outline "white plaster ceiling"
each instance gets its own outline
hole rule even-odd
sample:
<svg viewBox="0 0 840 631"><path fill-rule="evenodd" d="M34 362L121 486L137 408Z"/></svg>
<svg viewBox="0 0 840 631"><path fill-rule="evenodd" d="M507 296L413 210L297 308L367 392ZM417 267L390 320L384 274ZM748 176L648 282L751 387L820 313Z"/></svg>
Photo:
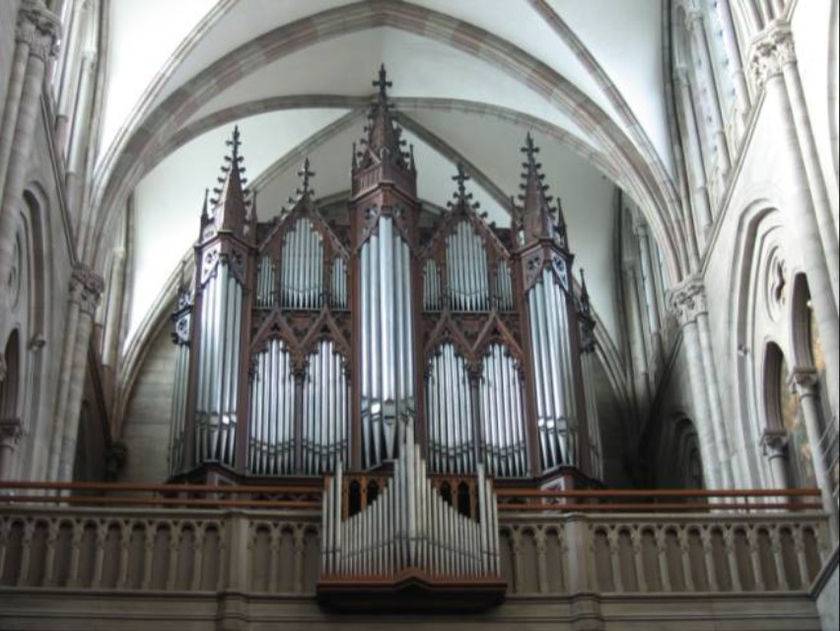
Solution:
<svg viewBox="0 0 840 631"><path fill-rule="evenodd" d="M262 220L274 214L296 186L294 149L348 113L349 109L318 109L307 95L364 96L372 94L371 80L383 60L394 83L392 96L416 98L420 104L406 110L414 120L480 169L506 194L517 193L521 158L519 150L529 120L549 123L580 141L580 146L609 160L601 137L533 89L522 79L483 56L474 56L439 41L388 26L377 26L326 39L264 64L212 96L189 119L186 125L228 108L276 96L303 97L304 104L297 108L239 118L250 180L284 157L289 164L262 183L259 205ZM339 0L146 0L142 3L122 0L109 3L108 77L102 119L100 158L122 135L126 135L173 92L223 56L275 28L350 2ZM145 175L135 189L134 276L129 330L136 330L176 264L195 238L203 188L213 185L233 121L225 119L165 157ZM548 2L614 85L654 148L657 159L670 168L662 75L661 0L552 0ZM614 298L612 195L614 184L567 146L537 133L548 183L564 199L576 258L586 269L595 308L613 336L617 320ZM625 118L592 69L527 0L417 0L413 3L483 29L550 68L572 84L637 146L639 139L632 119ZM351 142L362 135L358 119L308 151L318 175L314 185L320 197L347 190ZM406 137L415 144L420 197L442 206L451 196L452 161L407 131ZM492 219L506 223L503 208L473 181L472 190ZM449 99L472 102L470 113L423 105L421 99ZM504 119L481 113L484 105L505 108Z"/></svg>

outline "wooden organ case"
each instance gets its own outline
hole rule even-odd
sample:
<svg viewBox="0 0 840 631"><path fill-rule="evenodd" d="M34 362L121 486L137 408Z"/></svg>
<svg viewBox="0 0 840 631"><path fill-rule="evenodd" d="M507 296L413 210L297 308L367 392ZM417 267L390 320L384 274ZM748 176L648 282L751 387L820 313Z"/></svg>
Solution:
<svg viewBox="0 0 840 631"><path fill-rule="evenodd" d="M299 173L301 183L288 209L270 222L259 222L245 180L239 132L235 129L213 199L204 198L192 284L182 288L173 317L173 341L178 345L170 451L171 479L214 482L266 483L281 477L324 486L322 597L332 604L349 603L347 596L365 575L366 602L393 605L396 594L435 594L449 602L472 602L466 594L479 594L475 606L496 602L505 591L498 570L495 485L597 486L601 464L597 415L587 373L594 358L593 320L586 291L574 292L571 255L561 205L552 206L530 134L526 137L520 200L510 200L511 227L489 224L465 186L470 178L458 164L453 199L445 210L427 209L418 200L413 150L402 140L382 67L362 140L352 151L350 200L344 211L323 213L316 201L308 159ZM462 559L444 558L459 546L472 552ZM378 479L373 490L359 480ZM436 517L418 522L425 512Z"/></svg>

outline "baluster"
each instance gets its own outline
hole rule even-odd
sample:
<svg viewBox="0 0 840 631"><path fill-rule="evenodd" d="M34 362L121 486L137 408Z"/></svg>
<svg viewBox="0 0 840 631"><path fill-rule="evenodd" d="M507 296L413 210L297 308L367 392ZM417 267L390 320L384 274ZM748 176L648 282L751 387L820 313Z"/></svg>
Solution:
<svg viewBox="0 0 840 631"><path fill-rule="evenodd" d="M794 547L796 554L800 576L800 589L804 590L808 589L810 582L810 574L808 570L803 534L801 525L792 529L792 533L794 538Z"/></svg>
<svg viewBox="0 0 840 631"><path fill-rule="evenodd" d="M143 577L141 585L141 589L147 590L151 588L152 573L153 565L154 540L156 533L156 524L148 520L146 527L144 544L143 571Z"/></svg>
<svg viewBox="0 0 840 631"><path fill-rule="evenodd" d="M751 562L755 579L755 589L763 592L766 588L760 560L760 552L758 542L758 528L754 526L748 529L747 533L749 548Z"/></svg>
<svg viewBox="0 0 840 631"><path fill-rule="evenodd" d="M689 534L686 528L681 528L678 532L679 547L681 552L682 565L683 571L685 588L687 592L693 592L696 588L694 584L691 568L691 563L689 541Z"/></svg>
<svg viewBox="0 0 840 631"><path fill-rule="evenodd" d="M645 592L648 590L643 559L642 540L642 535L638 526L631 529L631 541L633 549L634 562L639 592Z"/></svg>
<svg viewBox="0 0 840 631"><path fill-rule="evenodd" d="M191 580L189 588L194 591L201 589L202 581L204 554L204 543L207 523L197 524L194 530L194 539L192 547L193 551L193 564Z"/></svg>
<svg viewBox="0 0 840 631"><path fill-rule="evenodd" d="M170 522L169 558L168 563L166 585L166 589L170 591L174 590L176 586L178 565L179 563L180 539L182 524L180 523Z"/></svg>
<svg viewBox="0 0 840 631"><path fill-rule="evenodd" d="M776 571L779 578L779 585L781 589L789 591L790 587L786 571L784 565L781 541L778 527L774 527L770 529L771 541L771 549L776 567Z"/></svg>
<svg viewBox="0 0 840 631"><path fill-rule="evenodd" d="M105 556L105 547L107 540L108 531L110 523L105 520L100 520L97 525L97 529L95 539L95 554L94 569L91 587L96 588L100 587L102 584Z"/></svg>
<svg viewBox="0 0 840 631"><path fill-rule="evenodd" d="M519 593L522 587L521 544L521 534L518 528L514 528L510 530L511 538L511 552L512 554L511 565L513 576L513 593Z"/></svg>
<svg viewBox="0 0 840 631"><path fill-rule="evenodd" d="M538 591L543 594L549 592L549 585L547 568L545 531L541 528L536 530L534 534L537 558L538 580Z"/></svg>
<svg viewBox="0 0 840 631"><path fill-rule="evenodd" d="M272 528L270 534L270 549L269 572L269 590L273 593L278 591L279 587L280 548L282 535L281 524L276 522ZM322 545L326 545L325 541Z"/></svg>
<svg viewBox="0 0 840 631"><path fill-rule="evenodd" d="M607 532L607 537L612 571L613 577L614 591L620 593L624 591L623 581L621 571L619 553L619 543L618 530L615 528L610 528Z"/></svg>
<svg viewBox="0 0 840 631"><path fill-rule="evenodd" d="M50 521L47 541L46 546L44 580L43 581L44 586L52 586L56 584L55 575L55 567L56 547L60 525L58 518ZM0 576L2 576L2 563L0 563Z"/></svg>
<svg viewBox="0 0 840 631"><path fill-rule="evenodd" d="M708 527L704 527L701 533L701 538L709 584L709 591L720 591L714 559L714 554L711 539L711 532Z"/></svg>
<svg viewBox="0 0 840 631"><path fill-rule="evenodd" d="M81 557L81 544L84 532L85 522L80 519L73 522L73 529L71 547L71 553L70 566L67 583L68 587L79 587L80 579L79 573Z"/></svg>
<svg viewBox="0 0 840 631"><path fill-rule="evenodd" d="M304 525L299 525L294 529L293 539L294 561L294 590L297 594L303 592L303 575L304 571L303 567L304 539Z"/></svg>
<svg viewBox="0 0 840 631"><path fill-rule="evenodd" d="M24 586L30 574L30 568L31 544L35 528L35 524L33 520L28 520L24 526L24 534L22 542L22 550L20 566L17 581L17 586Z"/></svg>
<svg viewBox="0 0 840 631"><path fill-rule="evenodd" d="M118 576L116 586L119 589L124 589L128 587L129 577L129 567L130 545L133 528L133 523L130 519L121 521L122 527L120 538L120 556L118 570Z"/></svg>
<svg viewBox="0 0 840 631"><path fill-rule="evenodd" d="M0 577L4 576L5 572L5 562L11 528L11 519L4 519L0 525Z"/></svg>
<svg viewBox="0 0 840 631"><path fill-rule="evenodd" d="M663 527L658 527L655 531L655 540L663 591L666 592L671 592L672 588L666 554L665 535L665 531Z"/></svg>
<svg viewBox="0 0 840 631"><path fill-rule="evenodd" d="M738 592L742 591L742 583L741 583L735 544L735 534L732 526L727 526L724 532L724 538L726 549L726 555L729 565L733 591Z"/></svg>

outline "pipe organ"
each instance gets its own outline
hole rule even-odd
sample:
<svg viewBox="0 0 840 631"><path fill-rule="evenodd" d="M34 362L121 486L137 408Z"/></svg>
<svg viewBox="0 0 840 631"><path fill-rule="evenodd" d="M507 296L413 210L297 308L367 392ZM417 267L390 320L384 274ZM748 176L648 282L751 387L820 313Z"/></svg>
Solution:
<svg viewBox="0 0 840 631"><path fill-rule="evenodd" d="M426 489L425 474L471 476L481 471L499 480L536 478L550 484L561 475L586 480L601 473L597 411L591 384L594 341L588 295L574 292L572 262L561 206L551 207L531 136L526 138L522 196L510 205L511 227L500 228L488 222L466 188L469 177L459 164L452 201L446 209L431 208L418 200L413 150L405 144L388 98L383 68L359 149L353 146L348 204L320 207L310 183L314 175L307 160L299 174L301 182L289 206L271 221L258 221L246 184L237 129L212 198L205 198L195 250L195 273L173 316L178 350L173 399L170 462L173 477L192 479L221 474L234 479L329 475L360 471L393 472L391 485L364 518L330 522L336 536L356 546L357 561L331 550L328 564L356 563L367 556L370 540L355 540L364 519L374 519L398 549L406 543L402 522L387 522L405 499L437 516L473 546L481 526L451 519ZM485 567L484 544L456 563L465 571Z"/></svg>

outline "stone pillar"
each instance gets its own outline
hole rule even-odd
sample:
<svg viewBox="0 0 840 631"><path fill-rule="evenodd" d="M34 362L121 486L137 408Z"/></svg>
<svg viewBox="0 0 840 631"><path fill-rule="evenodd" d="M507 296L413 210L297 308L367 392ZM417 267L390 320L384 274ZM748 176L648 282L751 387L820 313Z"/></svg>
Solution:
<svg viewBox="0 0 840 631"><path fill-rule="evenodd" d="M736 120L735 124L736 136L739 143L747 126L751 108L746 79L743 68L729 1L718 0L714 3L718 18L721 25L723 42L728 63L729 72L735 93L736 111Z"/></svg>
<svg viewBox="0 0 840 631"><path fill-rule="evenodd" d="M785 172L787 177L782 188L787 194L784 200L787 224L794 232L806 274L819 333L826 358L828 393L835 424L838 417L838 366L840 362L840 327L836 302L837 250L836 233L830 237L835 240L832 248L826 252L823 243L821 225L827 226L816 206L821 197L819 184L814 192L807 170L819 167L815 164L808 167L809 159L800 144L800 134L807 135L797 129L807 115L800 104L794 108L783 73L797 72L790 59L793 55L793 46L789 28L774 22L754 44L751 51L750 74L757 91L764 90L766 94L766 107L776 107L778 111L778 131L783 140L786 151L793 163Z"/></svg>
<svg viewBox="0 0 840 631"><path fill-rule="evenodd" d="M705 244L706 238L713 221L711 210L711 205L707 185L700 138L686 68L680 68L675 75L675 79L680 105L677 112L682 114L684 132L682 137L686 160L690 191L697 230L697 240Z"/></svg>
<svg viewBox="0 0 840 631"><path fill-rule="evenodd" d="M38 117L40 113L41 97L47 60L54 55L59 29L58 19L44 7L43 0L24 0L18 13L17 42L2 127L0 131L0 199L0 278L6 278L13 259L15 239L15 208L22 194Z"/></svg>
<svg viewBox="0 0 840 631"><path fill-rule="evenodd" d="M661 325L655 280L653 276L653 268L652 254L647 225L640 223L634 226L639 245L642 274L642 282L647 308L647 312L651 338L651 353L657 365L653 372L658 372L657 368L663 363L663 350L661 334Z"/></svg>
<svg viewBox="0 0 840 631"><path fill-rule="evenodd" d="M86 170L91 128L91 112L93 107L96 66L96 53L88 52L83 56L79 83L78 100L70 133L67 161L66 184L68 204L73 220L74 226L78 226L84 192L84 175Z"/></svg>
<svg viewBox="0 0 840 631"><path fill-rule="evenodd" d="M698 80L702 82L711 125L712 134L715 140L717 163L717 172L720 183L719 191L722 191L731 166L729 152L712 68L711 57L706 37L702 13L698 10L687 12L686 21L686 26L691 38L691 46L696 64Z"/></svg>
<svg viewBox="0 0 840 631"><path fill-rule="evenodd" d="M59 153L66 158L69 129L77 103L84 104L83 100L77 100L77 78L82 70L77 62L84 37L84 31L88 22L89 0L83 0L72 6L73 14L70 18L69 31L65 36L65 41L60 80L56 94L57 100L55 126L55 143Z"/></svg>
<svg viewBox="0 0 840 631"><path fill-rule="evenodd" d="M764 456L768 458L772 477L772 487L784 489L790 487L790 482L788 478L788 451L789 435L786 429L766 429L763 433L761 439L761 445Z"/></svg>
<svg viewBox="0 0 840 631"><path fill-rule="evenodd" d="M640 402L641 411L645 411L651 400L648 359L644 339L644 330L641 313L639 308L637 287L635 273L631 265L625 265L623 269L625 292L625 301L629 310L628 318L630 322L631 331L629 332L631 349L631 355L635 360L637 373L635 378L636 390L642 395L644 400Z"/></svg>
<svg viewBox="0 0 840 631"><path fill-rule="evenodd" d="M124 247L114 248L109 281L109 286L102 358L102 364L115 372L118 351L123 305L126 255Z"/></svg>
<svg viewBox="0 0 840 631"><path fill-rule="evenodd" d="M791 371L789 382L794 392L798 395L801 413L804 421L810 446L816 481L821 493L823 508L832 518L832 527L836 537L837 527L837 506L833 500L830 480L821 444L822 432L818 399L818 377L815 369L808 367L794 367Z"/></svg>
<svg viewBox="0 0 840 631"><path fill-rule="evenodd" d="M50 454L48 476L50 480L69 480L72 474L82 395L86 371L88 346L95 311L103 286L102 279L86 267L78 264L72 275L70 285L70 302L61 361L61 369Z"/></svg>
<svg viewBox="0 0 840 631"><path fill-rule="evenodd" d="M732 483L731 469L727 459L729 453L726 435L721 415L716 407L717 397L715 381L710 381L710 369L714 370L711 346L708 342L708 332L700 329L707 327L705 294L702 281L696 277L690 277L671 289L670 301L672 310L682 330L695 410L695 420L701 452L704 462L704 475L707 487L712 488L722 485L728 488Z"/></svg>

